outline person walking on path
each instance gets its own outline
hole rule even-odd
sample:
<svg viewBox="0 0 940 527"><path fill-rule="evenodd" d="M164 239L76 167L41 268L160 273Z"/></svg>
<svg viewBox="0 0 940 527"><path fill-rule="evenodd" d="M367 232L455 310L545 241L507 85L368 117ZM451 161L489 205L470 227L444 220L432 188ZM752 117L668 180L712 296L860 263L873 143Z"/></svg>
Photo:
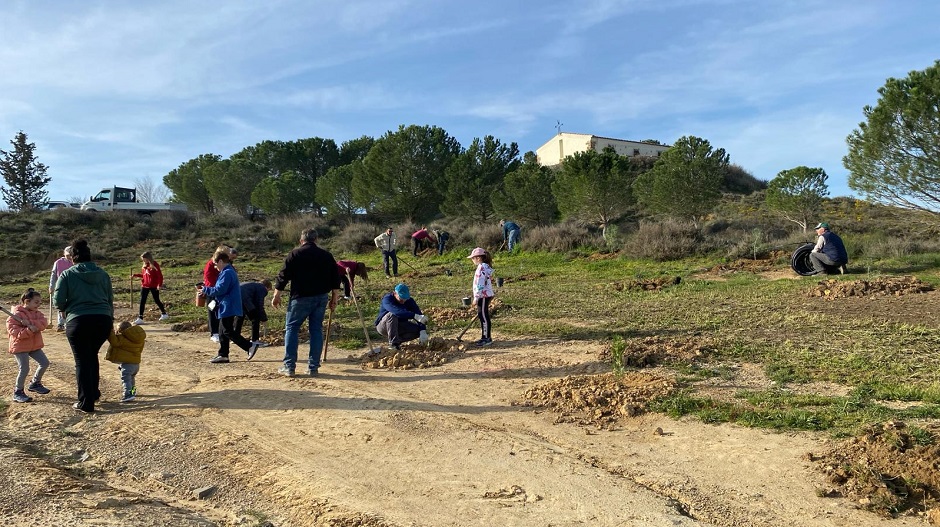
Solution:
<svg viewBox="0 0 940 527"><path fill-rule="evenodd" d="M69 246L63 250L63 256L59 258L54 262L50 276L50 280L48 292L51 296L61 273L73 265L71 259L71 247ZM56 331L60 332L64 330L65 319L63 313L59 310L57 317L57 326Z"/></svg>
<svg viewBox="0 0 940 527"><path fill-rule="evenodd" d="M424 315L415 300L411 298L409 289L405 283L399 283L393 290L382 298L378 315L374 323L377 332L388 340L389 347L399 351L403 342L419 339L420 343L424 344L429 340L426 324L429 318Z"/></svg>
<svg viewBox="0 0 940 527"><path fill-rule="evenodd" d="M260 324L268 320L265 309L265 299L268 293L273 288L272 281L265 279L259 282L249 282L241 285L241 294L243 315L235 318L235 329L236 333L241 334L245 318L251 321L251 342L263 348L268 344L260 342Z"/></svg>
<svg viewBox="0 0 940 527"><path fill-rule="evenodd" d="M503 231L503 240L507 247L507 250L511 253L518 242L520 235L520 227L512 221L500 220L499 224Z"/></svg>
<svg viewBox="0 0 940 527"><path fill-rule="evenodd" d="M411 236L413 243L413 256L417 258L419 250L423 250L426 243L428 247L434 246L431 244L437 244L437 240L430 234L426 226L422 226L418 231L414 232Z"/></svg>
<svg viewBox="0 0 940 527"><path fill-rule="evenodd" d="M132 274L132 278L141 278L141 291L138 317L134 322L135 325L144 324L144 318L145 306L148 294L152 295L155 303L160 310L161 314L159 320L164 321L170 319L160 298L160 290L163 284L163 275L159 264L154 260L150 251L145 251L140 257L143 262L141 272Z"/></svg>
<svg viewBox="0 0 940 527"><path fill-rule="evenodd" d="M106 353L105 359L118 365L121 376L123 391L122 403L130 402L134 400L137 394L136 383L136 376L139 371L142 353L146 338L146 333L143 328L125 321L119 324L117 331L112 331L108 338L109 346Z"/></svg>
<svg viewBox="0 0 940 527"><path fill-rule="evenodd" d="M491 334L491 320L489 310L491 301L494 295L492 276L493 272L491 255L482 248L476 247L468 256L477 266L474 276L472 288L472 306L477 307L477 314L481 324L481 339L474 343L479 347L487 346L492 343Z"/></svg>
<svg viewBox="0 0 940 527"><path fill-rule="evenodd" d="M94 413L95 403L100 397L98 352L112 330L113 320L113 290L110 276L92 262L91 251L86 241L82 239L72 243L72 260L74 265L62 273L54 290L53 299L55 306L66 314L65 333L71 348L75 362L77 390L77 401L72 407L84 413Z"/></svg>
<svg viewBox="0 0 940 527"><path fill-rule="evenodd" d="M48 394L51 390L43 386L41 382L43 375L50 363L43 350L44 343L41 332L48 326L48 321L40 308L42 303L40 292L30 288L20 297L20 304L15 307L13 313L6 321L7 333L9 337L9 351L16 360L18 367L18 373L13 394L13 401L20 403L32 402L32 397L26 394L24 390L25 382L30 370L29 363L30 359L36 360L38 366L27 389L31 392L39 394Z"/></svg>
<svg viewBox="0 0 940 527"><path fill-rule="evenodd" d="M217 343L220 341L220 335L219 321L214 304L210 306L210 302L207 302L207 308L208 326L210 334L210 340ZM211 257L204 266L203 275L203 287L212 287L216 285L216 281L219 275L219 271ZM231 262L237 255L237 250L221 244L215 251L225 251L229 253Z"/></svg>
<svg viewBox="0 0 940 527"><path fill-rule="evenodd" d="M217 304L216 309L216 315L219 321L220 331L219 350L217 356L210 360L211 363L229 363L230 343L234 343L246 352L249 361L254 357L259 346L245 339L240 333L235 331L235 318L243 315L241 289L236 270L231 264L232 258L227 250L217 250L212 259L219 273L215 286L202 288L202 292L204 296L213 298Z"/></svg>
<svg viewBox="0 0 940 527"><path fill-rule="evenodd" d="M337 264L332 254L316 245L318 234L315 229L310 228L302 231L299 242L301 245L290 252L285 259L284 264L275 281L274 293L270 304L277 309L281 303L281 295L287 284L291 284L290 297L288 302L285 325L285 353L282 366L277 372L287 376L294 376L298 356L299 330L306 319L309 332L308 375L316 376L321 365L321 354L323 346L323 320L327 307L332 311L336 306L339 289L339 277L337 271Z"/></svg>
<svg viewBox="0 0 940 527"><path fill-rule="evenodd" d="M821 222L815 228L816 232L818 236L816 244L809 256L813 268L817 274L831 271L845 274L845 265L848 261L847 253L842 239L837 235L829 230L829 223Z"/></svg>
<svg viewBox="0 0 940 527"><path fill-rule="evenodd" d="M354 286L354 281L357 276L368 282L368 272L366 264L362 262L346 260L339 260L337 264L338 275L343 288L344 300L350 300Z"/></svg>
<svg viewBox="0 0 940 527"><path fill-rule="evenodd" d="M382 250L384 270L387 278L391 278L393 274L396 278L398 274L397 241L392 228L388 227L385 232L377 236L374 240L376 247ZM390 270L390 260L392 265Z"/></svg>

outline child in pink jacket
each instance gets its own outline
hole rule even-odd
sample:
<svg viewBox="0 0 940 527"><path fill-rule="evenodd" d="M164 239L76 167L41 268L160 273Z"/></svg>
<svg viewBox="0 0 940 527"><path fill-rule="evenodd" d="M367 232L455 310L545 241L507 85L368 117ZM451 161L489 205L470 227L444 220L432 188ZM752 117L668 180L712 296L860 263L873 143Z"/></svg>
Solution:
<svg viewBox="0 0 940 527"><path fill-rule="evenodd" d="M21 403L31 402L32 398L25 393L24 388L25 380L29 372L29 358L37 361L38 367L27 389L32 392L39 394L47 394L51 391L42 385L41 380L44 373L49 366L49 362L42 349L44 345L41 333L48 325L46 318L40 309L41 303L41 294L30 287L21 297L21 303L14 309L13 316L9 317L6 322L7 331L9 336L9 351L17 361L19 369L13 396L13 401Z"/></svg>

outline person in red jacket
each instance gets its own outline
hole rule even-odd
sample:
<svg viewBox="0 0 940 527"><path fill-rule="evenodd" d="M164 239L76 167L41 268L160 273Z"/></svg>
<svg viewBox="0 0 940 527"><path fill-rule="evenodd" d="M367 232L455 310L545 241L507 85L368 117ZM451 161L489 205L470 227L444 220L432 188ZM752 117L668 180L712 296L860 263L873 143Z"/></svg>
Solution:
<svg viewBox="0 0 940 527"><path fill-rule="evenodd" d="M360 262L345 260L341 260L337 262L337 269L344 291L344 299L349 300L352 294L351 290L354 289L354 277L360 277L364 280L368 280L368 276L367 267L364 263Z"/></svg>
<svg viewBox="0 0 940 527"><path fill-rule="evenodd" d="M9 338L9 351L17 361L19 369L13 396L15 402L24 403L32 401L32 397L28 396L24 390L25 380L29 373L29 358L37 361L38 367L28 387L29 391L40 394L47 394L51 391L42 385L41 380L50 363L43 350L44 343L41 332L47 327L48 323L40 308L42 303L40 293L30 288L21 297L21 302L14 310L13 316L9 317L6 322L7 331Z"/></svg>
<svg viewBox="0 0 940 527"><path fill-rule="evenodd" d="M160 321L164 321L170 318L163 303L161 302L159 292L163 284L163 276L160 266L153 258L151 252L148 251L143 253L140 257L143 263L141 272L133 274L132 277L137 278L141 278L141 291L138 318L134 321L134 325L139 325L144 324L144 317L145 306L148 294L152 294L154 301L161 312Z"/></svg>
<svg viewBox="0 0 940 527"><path fill-rule="evenodd" d="M419 250L423 250L425 246L432 247L438 243L433 236L428 231L426 226L422 226L420 229L412 234L413 248L413 256L417 258Z"/></svg>

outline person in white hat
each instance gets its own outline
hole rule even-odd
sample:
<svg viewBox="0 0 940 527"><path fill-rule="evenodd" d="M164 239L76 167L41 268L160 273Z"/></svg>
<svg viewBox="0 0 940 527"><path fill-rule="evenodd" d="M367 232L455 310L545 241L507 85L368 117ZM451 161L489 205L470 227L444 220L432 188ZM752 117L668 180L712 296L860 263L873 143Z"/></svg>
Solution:
<svg viewBox="0 0 940 527"><path fill-rule="evenodd" d="M473 250L468 258L472 260L477 266L474 276L472 291L472 306L477 307L477 315L481 323L481 339L474 344L479 347L487 346L492 343L491 334L491 322L489 310L490 304L494 294L492 275L493 271L492 265L493 261L491 256L485 249L478 247Z"/></svg>

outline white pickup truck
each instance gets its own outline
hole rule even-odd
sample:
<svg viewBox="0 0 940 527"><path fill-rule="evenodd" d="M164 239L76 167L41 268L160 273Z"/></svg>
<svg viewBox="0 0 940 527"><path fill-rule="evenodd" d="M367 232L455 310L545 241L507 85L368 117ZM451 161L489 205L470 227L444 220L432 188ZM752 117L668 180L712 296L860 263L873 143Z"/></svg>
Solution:
<svg viewBox="0 0 940 527"><path fill-rule="evenodd" d="M84 211L95 211L99 212L117 210L133 211L142 214L151 214L161 211L187 211L186 204L168 203L142 203L138 202L135 188L112 187L103 189L80 207Z"/></svg>

